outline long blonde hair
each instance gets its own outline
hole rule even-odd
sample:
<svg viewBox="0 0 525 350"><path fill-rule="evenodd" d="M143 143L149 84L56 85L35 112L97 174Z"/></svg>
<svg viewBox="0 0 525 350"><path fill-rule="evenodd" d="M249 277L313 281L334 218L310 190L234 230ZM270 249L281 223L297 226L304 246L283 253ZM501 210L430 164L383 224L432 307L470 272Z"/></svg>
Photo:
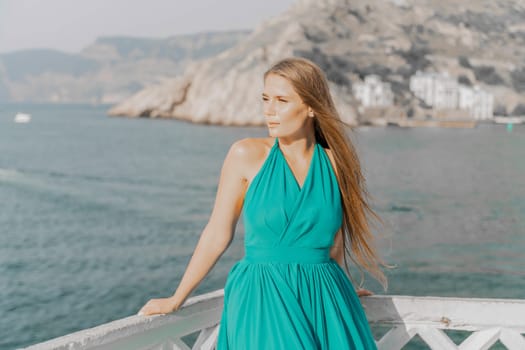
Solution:
<svg viewBox="0 0 525 350"><path fill-rule="evenodd" d="M343 237L344 263L348 273L348 265L346 257L348 255L361 271L361 283L364 277L363 268L382 284L386 291L388 283L387 279L380 267L388 267L379 256L374 245L374 238L371 232L367 214L380 222L379 216L373 211L368 202L369 195L356 151L350 139L345 131L345 127L351 127L350 125L342 121L336 109L330 93L327 80L322 70L315 63L303 58L290 57L278 62L265 72L264 79L270 74L275 74L285 78L289 81L304 103L314 110L314 124L316 141L326 148L331 150L338 170L337 177L341 194L343 214Z"/></svg>

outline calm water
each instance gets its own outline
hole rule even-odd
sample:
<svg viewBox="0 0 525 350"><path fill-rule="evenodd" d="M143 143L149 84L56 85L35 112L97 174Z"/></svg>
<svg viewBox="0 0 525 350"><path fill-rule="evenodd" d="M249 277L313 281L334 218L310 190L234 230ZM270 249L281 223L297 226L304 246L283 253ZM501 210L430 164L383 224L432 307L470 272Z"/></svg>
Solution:
<svg viewBox="0 0 525 350"><path fill-rule="evenodd" d="M13 349L135 314L148 299L172 295L212 209L222 162L231 143L240 138L268 136L265 128L232 128L197 125L177 121L111 118L106 117L105 108L85 106L0 105L0 315L0 349ZM384 256L396 269L389 272L389 294L511 298L525 298L525 138L525 127L517 126L511 134L502 126L482 125L472 130L374 128L358 129L354 134L375 208L387 225L376 229ZM223 287L229 268L243 256L243 226L240 220L235 241L193 295ZM30 124L15 124L12 119L17 111L30 112L34 117ZM368 279L364 286L382 294L378 284Z"/></svg>

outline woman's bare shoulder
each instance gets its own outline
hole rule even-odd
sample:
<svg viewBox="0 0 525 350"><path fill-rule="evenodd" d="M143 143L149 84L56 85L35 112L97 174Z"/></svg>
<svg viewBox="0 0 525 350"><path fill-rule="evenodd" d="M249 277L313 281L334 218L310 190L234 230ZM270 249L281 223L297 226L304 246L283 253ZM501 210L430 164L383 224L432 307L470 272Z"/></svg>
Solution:
<svg viewBox="0 0 525 350"><path fill-rule="evenodd" d="M242 158L245 157L250 159L257 158L258 156L262 156L272 147L273 138L244 138L234 142L231 147L234 153Z"/></svg>
<svg viewBox="0 0 525 350"><path fill-rule="evenodd" d="M332 150L327 148L324 148L325 151L329 158L333 169L334 169L336 176L338 175L338 172L334 157Z"/></svg>
<svg viewBox="0 0 525 350"><path fill-rule="evenodd" d="M264 161L270 150L273 144L274 140L273 138L243 138L233 143L230 150L236 159L239 169L242 173L245 179L250 180L253 178Z"/></svg>

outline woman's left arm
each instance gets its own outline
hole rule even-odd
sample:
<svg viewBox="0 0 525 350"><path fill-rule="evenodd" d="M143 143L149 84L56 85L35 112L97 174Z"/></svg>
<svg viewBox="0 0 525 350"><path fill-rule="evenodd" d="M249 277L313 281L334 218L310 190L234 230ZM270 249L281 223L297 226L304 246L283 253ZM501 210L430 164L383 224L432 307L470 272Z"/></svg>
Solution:
<svg viewBox="0 0 525 350"><path fill-rule="evenodd" d="M342 229L340 228L336 234L334 238L334 242L330 250L330 257L334 259L339 265L343 267L343 256L344 252L342 238Z"/></svg>
<svg viewBox="0 0 525 350"><path fill-rule="evenodd" d="M342 229L339 229L334 239L334 243L330 250L330 257L334 259L342 268L344 263L343 258L344 255ZM365 289L360 288L355 291L359 297L364 296L369 296L374 294L370 291Z"/></svg>

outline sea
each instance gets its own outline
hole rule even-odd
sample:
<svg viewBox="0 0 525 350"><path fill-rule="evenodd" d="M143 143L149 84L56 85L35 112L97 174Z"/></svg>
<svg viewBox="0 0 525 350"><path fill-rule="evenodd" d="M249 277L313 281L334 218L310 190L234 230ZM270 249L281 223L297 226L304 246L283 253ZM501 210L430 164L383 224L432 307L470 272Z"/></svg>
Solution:
<svg viewBox="0 0 525 350"><path fill-rule="evenodd" d="M108 106L29 104L3 104L0 111L0 349L15 349L136 314L149 299L171 296L175 290L213 207L222 163L231 144L240 138L269 136L265 127L230 127L194 124L177 120L107 117ZM360 127L349 132L360 158L372 207L383 220L372 227L381 255L393 267L386 271L389 281L387 292L369 276L365 276L364 287L377 294L498 298L525 298L525 126L517 125L510 132L505 126L485 123L471 129ZM244 255L243 244L244 229L241 217L233 242L210 273L191 295L196 295L222 288L232 265ZM14 123L16 112L30 113L33 117L29 123Z"/></svg>

